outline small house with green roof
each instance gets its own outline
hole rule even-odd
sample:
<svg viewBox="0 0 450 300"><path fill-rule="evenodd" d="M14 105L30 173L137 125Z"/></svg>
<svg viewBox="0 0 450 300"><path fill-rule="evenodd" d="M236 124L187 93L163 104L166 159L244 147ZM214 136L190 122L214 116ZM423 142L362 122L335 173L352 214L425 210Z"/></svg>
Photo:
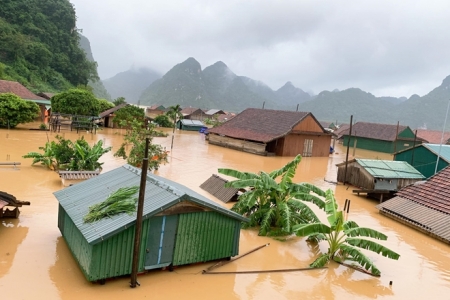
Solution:
<svg viewBox="0 0 450 300"><path fill-rule="evenodd" d="M211 200L180 184L152 174L147 174L143 214L142 237L140 241L138 272L165 267L170 267L233 257L238 254L241 223L246 222L246 218L225 208ZM140 186L141 170L129 165L125 165L54 193L59 203L58 225L63 237L88 281L103 281L104 279L131 274L136 216L136 212L130 215L125 213L102 219L92 223L86 223L82 220L88 212L89 207L102 202L121 187Z"/></svg>
<svg viewBox="0 0 450 300"><path fill-rule="evenodd" d="M394 161L406 161L416 169L423 175L427 178L429 178L438 172L446 167L450 164L450 145L430 144L420 144L412 148L406 149L398 152L394 154ZM437 164L437 170L436 167L436 162Z"/></svg>
<svg viewBox="0 0 450 300"><path fill-rule="evenodd" d="M368 197L373 197L382 200L393 196L393 193L406 186L425 179L423 175L408 163L403 161L375 160L367 159L353 159L336 165L338 169L336 181L351 184L359 189L352 191L356 193L366 193Z"/></svg>
<svg viewBox="0 0 450 300"><path fill-rule="evenodd" d="M404 149L413 147L416 144L422 143L422 139L416 138L414 133L408 126L372 123L364 122L358 122L353 125L351 135L349 130L342 133L343 141L344 146L354 147L378 152L389 153L394 153Z"/></svg>

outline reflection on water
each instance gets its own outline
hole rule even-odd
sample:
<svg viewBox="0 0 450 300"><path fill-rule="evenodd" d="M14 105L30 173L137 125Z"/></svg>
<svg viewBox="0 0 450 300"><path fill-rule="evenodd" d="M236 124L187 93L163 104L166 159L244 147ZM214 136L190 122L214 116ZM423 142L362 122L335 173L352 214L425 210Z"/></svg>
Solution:
<svg viewBox="0 0 450 300"><path fill-rule="evenodd" d="M351 200L349 218L361 225L377 229L387 234L389 238L384 244L402 255L398 262L367 252L382 273L380 278L373 277L337 264L332 263L325 269L308 271L279 273L204 275L200 272L213 263L180 267L173 272L155 270L137 277L142 286L135 289L128 288L129 278L119 278L109 281L103 286L87 282L68 248L57 227L57 203L52 193L62 187L59 176L41 166L31 166L31 160L21 158L28 152L35 151L47 141L55 140L55 133L27 129L40 124L31 124L15 130L0 130L0 161L7 160L22 162L18 171L10 167L0 167L0 189L14 195L19 199L32 202L30 206L22 207L19 220L2 220L0 224L0 289L2 299L36 299L38 295L47 299L108 299L153 297L171 299L176 297L186 299L357 299L394 298L403 299L446 298L450 291L450 247L425 235L381 215L375 207L376 201L352 194L352 187L334 184L337 170L335 165L345 160L346 148L336 144L336 152L328 158L303 158L293 179L297 182L310 182L324 189L332 189L335 193L338 204L342 207L346 198ZM293 157L263 157L207 144L203 135L193 132L175 132L173 149L170 149L171 138L155 138L154 142L158 143L170 151L169 163L158 169L157 174L176 181L221 204L231 208L231 203L225 205L198 187L220 168L231 168L249 172L270 171L282 167ZM219 271L238 271L304 268L317 257L319 251L327 251L327 245L323 243L316 247L306 243L304 238L292 237L283 242L266 237L259 237L256 230L242 230L240 242L240 254L267 243L271 245L222 267ZM59 133L66 138L75 139L83 136L90 144L102 139L106 146L113 146L113 151L102 157L104 173L124 164L124 160L114 157L113 153L121 144L123 131L116 129L105 129L95 134L66 131ZM392 159L391 155L356 149L350 149L349 158ZM325 218L324 214L318 210L321 218ZM24 279L27 287L23 289Z"/></svg>

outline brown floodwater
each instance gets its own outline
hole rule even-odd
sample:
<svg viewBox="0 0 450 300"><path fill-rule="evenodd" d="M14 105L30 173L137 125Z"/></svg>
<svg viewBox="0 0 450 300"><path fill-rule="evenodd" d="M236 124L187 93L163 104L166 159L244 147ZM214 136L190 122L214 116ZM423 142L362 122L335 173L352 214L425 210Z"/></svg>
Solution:
<svg viewBox="0 0 450 300"><path fill-rule="evenodd" d="M203 275L201 271L213 264L209 263L179 267L173 272L154 270L138 277L141 286L134 289L129 288L129 278L124 277L110 280L105 285L93 284L86 280L69 250L57 227L57 215L58 203L52 193L62 188L58 174L41 166L31 166L31 159L23 159L22 155L36 150L47 141L55 139L55 133L33 130L40 124L28 124L13 130L0 129L0 161L18 161L23 163L17 170L10 166L0 166L0 190L12 194L21 200L30 201L32 205L22 207L19 219L0 219L0 299L141 299L145 298L164 299L358 299L390 298L403 299L450 299L450 246L379 214L375 207L376 201L351 194L352 187L330 183L336 180L336 164L345 160L346 148L336 144L336 153L324 158L303 158L296 173L295 182L306 181L325 189L333 189L341 208L346 198L351 200L350 218L360 225L376 229L388 235L388 240L381 243L402 255L397 262L370 252L366 253L383 273L379 279L331 262L326 269L296 272L241 274ZM257 156L208 144L200 133L176 131L174 138L174 145L168 162L157 171L158 175L174 180L219 203L224 204L198 187L222 167L254 172L275 170L289 162L292 158ZM267 243L271 245L220 268L216 271L238 271L304 268L317 257L319 251L327 251L326 243L313 248L307 244L304 238L294 237L284 241L258 236L256 230L241 230L240 254ZM103 173L126 163L121 159L115 158L112 154L122 141L122 131L115 129L104 129L95 134L64 131L60 133L66 138L75 139L83 135L88 142L104 141L107 146L112 146L114 150L102 157ZM350 157L392 159L390 155L350 148ZM153 139L170 151L171 137ZM325 215L319 211L321 217L325 220ZM229 209L232 204L225 204Z"/></svg>

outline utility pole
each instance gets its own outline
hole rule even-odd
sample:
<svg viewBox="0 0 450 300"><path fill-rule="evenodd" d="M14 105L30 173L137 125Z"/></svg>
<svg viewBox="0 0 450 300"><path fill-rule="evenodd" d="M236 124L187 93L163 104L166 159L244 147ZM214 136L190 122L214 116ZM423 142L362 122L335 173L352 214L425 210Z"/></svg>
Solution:
<svg viewBox="0 0 450 300"><path fill-rule="evenodd" d="M442 133L441 138L439 150L436 163L434 175L435 174L437 173L438 165L440 157L441 150L443 141L444 135L447 119L450 106L450 100L448 104L448 105L445 119Z"/></svg>
<svg viewBox="0 0 450 300"><path fill-rule="evenodd" d="M145 151L142 167L141 174L140 188L139 193L137 214L136 223L134 245L133 251L132 266L130 287L134 289L137 285L141 285L137 282L137 277L139 258L140 243L142 228L143 211L146 185L148 165L148 158L149 138L146 138Z"/></svg>
<svg viewBox="0 0 450 300"><path fill-rule="evenodd" d="M344 174L344 186L347 182L347 177L348 159L349 153L350 141L352 133L352 129L353 115L351 115L350 122L349 134L347 146L346 158Z"/></svg>

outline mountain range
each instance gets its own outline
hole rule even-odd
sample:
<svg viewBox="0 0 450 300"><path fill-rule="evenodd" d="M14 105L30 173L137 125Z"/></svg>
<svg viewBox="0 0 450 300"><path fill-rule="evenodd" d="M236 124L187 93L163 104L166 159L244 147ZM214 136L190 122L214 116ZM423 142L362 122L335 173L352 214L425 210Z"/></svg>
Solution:
<svg viewBox="0 0 450 300"><path fill-rule="evenodd" d="M358 88L351 88L343 90L323 91L317 95L311 95L289 82L277 90L273 90L267 85L262 82L243 76L238 76L229 69L226 64L220 61L203 69L198 61L191 57L183 62L176 65L161 77L157 79L157 73L149 71L142 74L145 80L138 80L139 72L131 70L120 74L104 82L108 88L107 82L114 82L114 88L124 95L129 88L130 82L134 84L134 94L130 98L135 103L146 105L161 104L167 106L179 104L183 107L196 107L204 109L214 108L234 112L239 112L249 107L259 108L306 111L312 112L318 120L341 123L348 123L352 114L355 121L361 121L379 123L408 125L412 128L442 129L445 120L447 107L450 97L450 76L444 79L441 85L423 96L413 95L409 98L403 97L377 97ZM137 98L140 87L142 94ZM154 74L153 78L147 74Z"/></svg>

